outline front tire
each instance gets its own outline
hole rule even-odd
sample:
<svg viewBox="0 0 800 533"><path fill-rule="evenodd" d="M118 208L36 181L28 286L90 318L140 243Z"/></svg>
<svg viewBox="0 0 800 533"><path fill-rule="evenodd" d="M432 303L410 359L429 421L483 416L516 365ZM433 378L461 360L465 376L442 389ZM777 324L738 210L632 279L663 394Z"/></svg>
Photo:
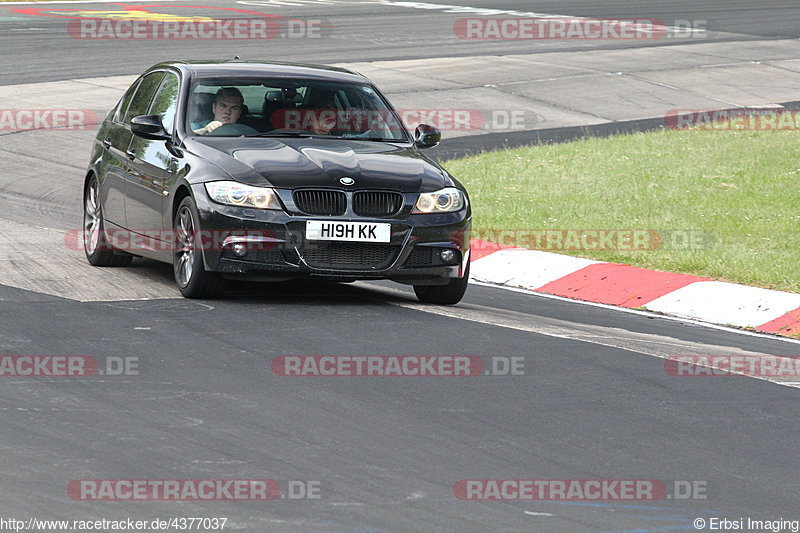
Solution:
<svg viewBox="0 0 800 533"><path fill-rule="evenodd" d="M83 242L84 252L89 263L94 266L107 267L118 267L131 265L132 255L115 252L106 237L100 197L100 188L98 178L93 175L88 182L84 195Z"/></svg>
<svg viewBox="0 0 800 533"><path fill-rule="evenodd" d="M467 289L470 269L470 264L468 263L462 278L451 279L446 285L414 285L414 291L419 301L425 303L444 305L454 305L461 301Z"/></svg>
<svg viewBox="0 0 800 533"><path fill-rule="evenodd" d="M225 281L219 273L206 271L204 265L202 254L199 230L199 216L195 203L191 197L187 196L179 205L173 222L173 226L176 244L173 260L173 271L176 283L182 295L187 298L212 298L220 295L224 292Z"/></svg>

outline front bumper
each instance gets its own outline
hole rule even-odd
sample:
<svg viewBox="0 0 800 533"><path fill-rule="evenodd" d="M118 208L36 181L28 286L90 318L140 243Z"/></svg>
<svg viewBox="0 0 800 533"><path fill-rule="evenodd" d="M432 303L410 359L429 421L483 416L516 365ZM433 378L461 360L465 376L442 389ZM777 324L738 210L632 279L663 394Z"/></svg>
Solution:
<svg viewBox="0 0 800 533"><path fill-rule="evenodd" d="M409 215L402 218L331 217L290 215L282 211L249 209L218 204L210 201L202 185L194 187L194 198L199 212L201 230L213 235L211 247L204 245L203 254L206 270L219 272L228 277L266 280L304 277L342 281L387 279L401 283L420 285L446 284L450 279L462 277L469 259L469 233L471 218L469 207L458 212L442 214ZM305 224L307 220L391 223L391 241L385 244L330 241L309 241L305 239ZM442 260L440 251L444 249L453 250L453 258L447 261ZM246 250L242 257L233 252L235 244L243 244Z"/></svg>

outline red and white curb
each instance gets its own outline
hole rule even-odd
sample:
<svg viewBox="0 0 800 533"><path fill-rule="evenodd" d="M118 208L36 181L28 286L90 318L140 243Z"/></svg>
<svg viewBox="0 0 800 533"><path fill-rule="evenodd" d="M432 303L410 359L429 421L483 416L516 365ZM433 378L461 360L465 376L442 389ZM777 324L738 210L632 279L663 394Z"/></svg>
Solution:
<svg viewBox="0 0 800 533"><path fill-rule="evenodd" d="M800 294L790 293L710 280L706 278L651 270L620 264L602 262L541 251L508 247L480 240L471 240L471 280L513 287L585 301L658 312L677 317L783 335L800 335Z"/></svg>

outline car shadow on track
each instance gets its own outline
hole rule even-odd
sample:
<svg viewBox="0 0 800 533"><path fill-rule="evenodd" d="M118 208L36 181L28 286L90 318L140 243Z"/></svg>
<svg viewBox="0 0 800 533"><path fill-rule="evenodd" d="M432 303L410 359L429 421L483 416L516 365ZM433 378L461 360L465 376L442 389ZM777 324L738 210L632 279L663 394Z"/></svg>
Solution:
<svg viewBox="0 0 800 533"><path fill-rule="evenodd" d="M368 287L361 283L354 284L302 278L283 281L257 281L229 280L224 294L212 300L196 300L206 302L238 302L244 304L290 305L295 304L335 305L384 305L397 302L418 301L411 290L404 294L399 291L403 286L385 281L378 281ZM171 265L144 258L137 258L127 267L122 268L134 278L134 283L163 285L172 288L177 292ZM381 290L382 286L390 288L394 290Z"/></svg>
<svg viewBox="0 0 800 533"><path fill-rule="evenodd" d="M280 282L260 282L230 281L227 289L222 299L229 301L236 301L246 304L290 304L349 305L385 305L395 302L417 301L412 291L406 295L381 291L378 286L374 288L351 284L309 279L294 279Z"/></svg>

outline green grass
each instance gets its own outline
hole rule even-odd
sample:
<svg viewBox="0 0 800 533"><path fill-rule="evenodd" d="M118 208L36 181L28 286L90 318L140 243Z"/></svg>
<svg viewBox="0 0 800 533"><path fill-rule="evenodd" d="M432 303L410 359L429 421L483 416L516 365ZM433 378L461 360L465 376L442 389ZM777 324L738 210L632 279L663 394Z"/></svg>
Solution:
<svg viewBox="0 0 800 533"><path fill-rule="evenodd" d="M686 247L670 241L656 250L624 251L551 251L601 260L795 292L800 291L800 133L791 131L755 132L664 130L605 138L593 138L562 144L544 145L494 152L446 162L445 167L469 189L473 208L473 228L478 230L505 229L652 229L673 237L685 229L706 236L702 246Z"/></svg>

